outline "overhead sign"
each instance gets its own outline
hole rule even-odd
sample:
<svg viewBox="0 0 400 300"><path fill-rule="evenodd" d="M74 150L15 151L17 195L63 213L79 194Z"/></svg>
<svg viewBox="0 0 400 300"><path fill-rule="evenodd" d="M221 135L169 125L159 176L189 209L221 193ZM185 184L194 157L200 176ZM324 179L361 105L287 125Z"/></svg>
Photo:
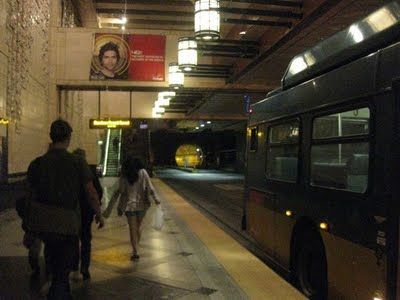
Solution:
<svg viewBox="0 0 400 300"><path fill-rule="evenodd" d="M133 123L133 119L90 119L89 122L89 128L92 129L111 129L128 128L132 127Z"/></svg>
<svg viewBox="0 0 400 300"><path fill-rule="evenodd" d="M90 80L120 80L143 81L165 81L165 52L166 38L164 35L114 34L104 34L96 33L94 39L92 59L90 74Z"/></svg>

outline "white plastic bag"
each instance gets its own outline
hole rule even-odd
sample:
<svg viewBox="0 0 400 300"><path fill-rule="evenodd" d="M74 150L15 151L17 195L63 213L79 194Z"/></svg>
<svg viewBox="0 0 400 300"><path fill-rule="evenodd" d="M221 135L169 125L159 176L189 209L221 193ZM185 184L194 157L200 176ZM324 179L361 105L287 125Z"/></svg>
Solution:
<svg viewBox="0 0 400 300"><path fill-rule="evenodd" d="M159 230L161 230L163 226L164 216L163 212L160 206L161 205L157 205L156 210L154 213L153 220L153 225L154 229Z"/></svg>

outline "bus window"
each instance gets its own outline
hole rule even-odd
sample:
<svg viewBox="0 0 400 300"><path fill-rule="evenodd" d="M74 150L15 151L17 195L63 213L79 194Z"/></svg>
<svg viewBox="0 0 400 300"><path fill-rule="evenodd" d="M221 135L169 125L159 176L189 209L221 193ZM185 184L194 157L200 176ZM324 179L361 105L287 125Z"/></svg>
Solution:
<svg viewBox="0 0 400 300"><path fill-rule="evenodd" d="M298 155L299 145L299 121L291 121L291 122L269 127L269 137L267 147L267 155L266 176L270 179L292 182L297 182L297 176Z"/></svg>
<svg viewBox="0 0 400 300"><path fill-rule="evenodd" d="M315 118L313 124L313 140L311 150L311 185L344 190L360 193L364 193L367 189L368 179L369 153L369 143L368 138L370 114L369 107L355 110L343 112ZM345 142L343 138L350 136L357 136L357 140L352 141L347 138ZM325 139L322 143L320 139Z"/></svg>
<svg viewBox="0 0 400 300"><path fill-rule="evenodd" d="M256 151L258 147L258 127L255 127L250 129L250 151Z"/></svg>
<svg viewBox="0 0 400 300"><path fill-rule="evenodd" d="M369 108L362 108L349 111L316 118L313 125L313 138L317 139L339 137L347 136L360 135L367 135L369 132L369 125L370 113Z"/></svg>

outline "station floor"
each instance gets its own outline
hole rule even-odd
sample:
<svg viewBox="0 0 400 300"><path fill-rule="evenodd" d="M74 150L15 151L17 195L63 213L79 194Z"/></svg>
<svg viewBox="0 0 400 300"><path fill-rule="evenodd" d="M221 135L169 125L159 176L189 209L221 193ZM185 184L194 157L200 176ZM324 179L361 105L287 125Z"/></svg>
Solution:
<svg viewBox="0 0 400 300"><path fill-rule="evenodd" d="M115 210L116 206L108 201L115 178L104 178L103 183L107 195L103 199L104 210L109 214L104 229L93 228L91 280L85 282L80 279L70 278L74 299L290 299L306 299L301 294L195 208L159 179L152 179L162 201L162 208L164 212L164 226L160 232L151 227L155 209L153 205L145 217L142 239L139 248L140 260L134 262L130 261L131 251L127 223L125 217L117 217ZM30 270L27 259L27 251L22 244L23 231L20 226L21 221L14 210L10 209L0 213L0 299L45 299L38 293L44 280L43 276L34 280L30 278Z"/></svg>

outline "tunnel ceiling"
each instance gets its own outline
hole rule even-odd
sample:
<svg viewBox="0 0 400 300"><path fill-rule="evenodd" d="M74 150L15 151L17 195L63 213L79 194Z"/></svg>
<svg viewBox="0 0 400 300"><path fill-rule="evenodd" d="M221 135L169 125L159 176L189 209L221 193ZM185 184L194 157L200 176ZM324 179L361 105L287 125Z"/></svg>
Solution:
<svg viewBox="0 0 400 300"><path fill-rule="evenodd" d="M288 63L292 57L356 21L389 1L381 0L220 0L221 30L221 40L199 42L199 67L194 71L184 76L223 79L226 83L224 89L214 90L212 86L208 88L188 90L184 88L172 102L169 113L184 113L188 116L194 113L206 112L210 114L218 114L223 107L243 113L243 104L238 104L245 94L250 94L253 99L262 99L268 91L280 86L280 81ZM194 36L194 0L73 0L84 25L95 18L99 28L117 28L113 21L126 14L127 19L126 29L155 29L175 32L179 36ZM246 31L246 35L239 35L241 31ZM208 58L205 64L203 58Z"/></svg>
<svg viewBox="0 0 400 300"><path fill-rule="evenodd" d="M247 124L246 120L210 120L206 119L196 120L190 120L158 119L149 119L145 121L148 123L149 129L153 132L159 130L167 130L170 132L197 133L208 132L212 131L213 132L229 131L244 132L246 128Z"/></svg>

